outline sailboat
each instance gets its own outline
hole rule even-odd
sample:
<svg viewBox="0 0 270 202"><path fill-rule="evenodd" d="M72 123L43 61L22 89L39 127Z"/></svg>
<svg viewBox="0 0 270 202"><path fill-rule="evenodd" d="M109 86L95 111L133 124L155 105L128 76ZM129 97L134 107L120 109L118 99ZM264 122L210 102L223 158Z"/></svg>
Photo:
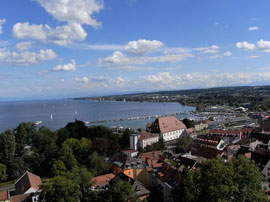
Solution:
<svg viewBox="0 0 270 202"><path fill-rule="evenodd" d="M53 118L53 115L51 113L50 117L52 121Z"/></svg>

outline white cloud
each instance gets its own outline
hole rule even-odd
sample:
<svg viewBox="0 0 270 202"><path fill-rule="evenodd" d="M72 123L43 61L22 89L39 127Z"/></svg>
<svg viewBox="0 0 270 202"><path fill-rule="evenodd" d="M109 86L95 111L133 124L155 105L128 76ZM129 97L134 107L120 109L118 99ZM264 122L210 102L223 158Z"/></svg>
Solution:
<svg viewBox="0 0 270 202"><path fill-rule="evenodd" d="M249 59L253 59L258 58L260 57L257 55L252 55L248 56Z"/></svg>
<svg viewBox="0 0 270 202"><path fill-rule="evenodd" d="M219 58L228 57L232 55L233 54L229 51L226 51L228 52L224 52L223 54L218 54L209 56L209 58L214 59L215 58Z"/></svg>
<svg viewBox="0 0 270 202"><path fill-rule="evenodd" d="M4 33L3 32L3 24L7 23L6 22L6 19L4 18L2 19L0 19L0 34Z"/></svg>
<svg viewBox="0 0 270 202"><path fill-rule="evenodd" d="M98 27L101 26L101 23L96 21L92 16L95 13L97 13L103 9L103 1L91 0L37 0L44 9L49 13L56 19L59 21L66 22L75 22L78 24L86 24L94 27Z"/></svg>
<svg viewBox="0 0 270 202"><path fill-rule="evenodd" d="M16 23L13 27L13 34L15 38L22 39L31 39L40 41L44 43L53 43L59 45L66 45L70 44L75 41L83 41L87 36L86 32L82 26L84 24L92 26L96 28L102 25L98 22L92 17L93 13L98 13L103 7L103 2L94 0L36 0L46 11L59 21L66 22L67 24L59 26L53 28L46 24L31 24L28 22L20 23Z"/></svg>
<svg viewBox="0 0 270 202"><path fill-rule="evenodd" d="M237 42L236 44L236 48L243 50L254 50L256 46L254 45L256 44L245 42L247 41L242 41L244 42Z"/></svg>
<svg viewBox="0 0 270 202"><path fill-rule="evenodd" d="M40 63L46 61L51 60L56 58L56 55L54 51L50 49L45 49L47 50L41 49L38 53L34 52L31 52L27 51L18 53L14 51L12 52L7 49L3 48L1 49L0 50L0 62L4 62L9 63L20 65L26 65Z"/></svg>
<svg viewBox="0 0 270 202"><path fill-rule="evenodd" d="M69 23L66 25L61 26L57 26L54 28L52 28L48 25L41 25L43 24L38 25L34 24L30 25L28 21L24 23L16 23L13 27L13 36L19 39L32 39L40 41L46 43L51 42L49 43L54 43L58 45L66 45L71 43L74 41L83 41L87 36L87 34L80 24L76 23Z"/></svg>
<svg viewBox="0 0 270 202"><path fill-rule="evenodd" d="M130 41L124 48L127 53L138 55L143 55L154 50L159 48L163 46L164 45L161 41L153 40L152 41L143 39L140 39L136 41Z"/></svg>
<svg viewBox="0 0 270 202"><path fill-rule="evenodd" d="M76 63L74 59L72 59L70 63L62 65L58 65L53 68L54 71L76 71Z"/></svg>
<svg viewBox="0 0 270 202"><path fill-rule="evenodd" d="M233 54L229 51L225 52L224 51L223 55L228 57L232 55Z"/></svg>
<svg viewBox="0 0 270 202"><path fill-rule="evenodd" d="M146 91L153 90L176 89L190 88L203 87L226 86L235 85L240 85L247 84L255 82L262 82L269 81L270 77L270 72L252 72L248 73L244 72L231 73L227 72L220 73L197 73L183 74L175 75L168 72L158 72L160 73L144 76L139 78L135 80L131 80L120 77L115 78L107 77L88 77L76 78L75 80L80 82L83 84L83 88L98 91L102 90L103 91L114 90L121 91L139 90L143 89Z"/></svg>
<svg viewBox="0 0 270 202"><path fill-rule="evenodd" d="M247 29L250 31L255 31L259 29L259 27L255 26L251 26Z"/></svg>
<svg viewBox="0 0 270 202"><path fill-rule="evenodd" d="M121 66L111 67L110 69L120 70L133 71L150 71L154 69L151 67L147 67L135 66L129 65L131 66Z"/></svg>
<svg viewBox="0 0 270 202"><path fill-rule="evenodd" d="M265 52L270 52L270 41L265 41L261 39L261 40L257 42L257 46L258 50Z"/></svg>
<svg viewBox="0 0 270 202"><path fill-rule="evenodd" d="M26 42L22 42L18 43L15 45L16 49L21 50L19 51L23 51L26 50L30 48L32 44L32 42L28 41Z"/></svg>
<svg viewBox="0 0 270 202"><path fill-rule="evenodd" d="M74 43L70 45L73 47L74 47L87 50L91 50L106 51L113 51L120 50L124 49L124 46L123 45L115 44L92 44L78 43Z"/></svg>
<svg viewBox="0 0 270 202"><path fill-rule="evenodd" d="M210 53L210 54L214 54L218 53L219 47L220 46L215 45L211 45L213 46L205 47L194 48L195 51L200 51L207 54Z"/></svg>
<svg viewBox="0 0 270 202"><path fill-rule="evenodd" d="M191 54L185 53L187 54L173 54L157 56L144 56L134 57L130 57L126 55L120 51L115 51L112 55L105 58L102 58L98 59L97 64L101 66L121 65L125 65L144 64L148 63L165 62L169 62L173 63L181 61L185 59L186 58L193 57L193 55Z"/></svg>

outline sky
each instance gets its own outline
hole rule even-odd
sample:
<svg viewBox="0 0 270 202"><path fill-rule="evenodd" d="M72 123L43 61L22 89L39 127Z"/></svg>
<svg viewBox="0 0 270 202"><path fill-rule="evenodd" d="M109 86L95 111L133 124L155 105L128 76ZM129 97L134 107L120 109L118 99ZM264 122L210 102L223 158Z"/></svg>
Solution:
<svg viewBox="0 0 270 202"><path fill-rule="evenodd" d="M91 96L133 92L144 92L227 86L256 85L270 85L270 4L269 0L172 0L22 0L0 0L0 100L45 99Z"/></svg>

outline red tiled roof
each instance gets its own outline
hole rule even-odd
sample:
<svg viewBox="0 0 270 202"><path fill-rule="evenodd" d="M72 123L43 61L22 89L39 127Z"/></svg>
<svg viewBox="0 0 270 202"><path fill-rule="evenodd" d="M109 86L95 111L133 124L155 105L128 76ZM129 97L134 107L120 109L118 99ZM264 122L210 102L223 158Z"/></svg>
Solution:
<svg viewBox="0 0 270 202"><path fill-rule="evenodd" d="M179 130L183 129L187 129L186 127L180 120L173 116L168 116L170 117L162 117L158 118L159 128L161 133L163 133Z"/></svg>
<svg viewBox="0 0 270 202"><path fill-rule="evenodd" d="M155 137L156 137L160 136L157 134L146 132L142 132L139 138L141 140Z"/></svg>
<svg viewBox="0 0 270 202"><path fill-rule="evenodd" d="M96 187L102 185L109 184L110 180L112 180L115 176L114 174L110 173L108 174L107 174L99 176L92 178L93 183L94 181L94 186Z"/></svg>
<svg viewBox="0 0 270 202"><path fill-rule="evenodd" d="M8 194L7 191L4 191L0 192L0 202L2 200L6 200L8 198Z"/></svg>
<svg viewBox="0 0 270 202"><path fill-rule="evenodd" d="M141 160L145 162L147 158L152 160L156 159L154 160L158 160L160 155L163 153L160 151L154 151L152 152L141 153L139 157L139 158L143 159Z"/></svg>
<svg viewBox="0 0 270 202"><path fill-rule="evenodd" d="M39 185L43 184L39 176L33 174L27 171L24 175L15 182L15 190L16 194L24 194L28 189L33 188L37 190L39 190Z"/></svg>
<svg viewBox="0 0 270 202"><path fill-rule="evenodd" d="M10 202L22 202L29 198L31 194L22 194L20 195L11 196L10 198Z"/></svg>

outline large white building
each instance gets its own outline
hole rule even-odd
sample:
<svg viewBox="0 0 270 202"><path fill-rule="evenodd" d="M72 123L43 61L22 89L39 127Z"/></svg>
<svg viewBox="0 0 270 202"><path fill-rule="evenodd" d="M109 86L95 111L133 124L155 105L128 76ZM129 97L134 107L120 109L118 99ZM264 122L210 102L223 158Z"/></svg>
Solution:
<svg viewBox="0 0 270 202"><path fill-rule="evenodd" d="M134 150L138 150L140 148L144 149L147 145L151 145L159 141L159 134L155 134L147 132L143 132L139 134L132 134L130 137L130 149Z"/></svg>
<svg viewBox="0 0 270 202"><path fill-rule="evenodd" d="M151 133L156 133L160 134L160 138L164 138L163 139L165 142L174 140L179 138L182 134L187 128L186 127L180 120L173 116L170 116L166 117L161 117L156 119L151 125Z"/></svg>

